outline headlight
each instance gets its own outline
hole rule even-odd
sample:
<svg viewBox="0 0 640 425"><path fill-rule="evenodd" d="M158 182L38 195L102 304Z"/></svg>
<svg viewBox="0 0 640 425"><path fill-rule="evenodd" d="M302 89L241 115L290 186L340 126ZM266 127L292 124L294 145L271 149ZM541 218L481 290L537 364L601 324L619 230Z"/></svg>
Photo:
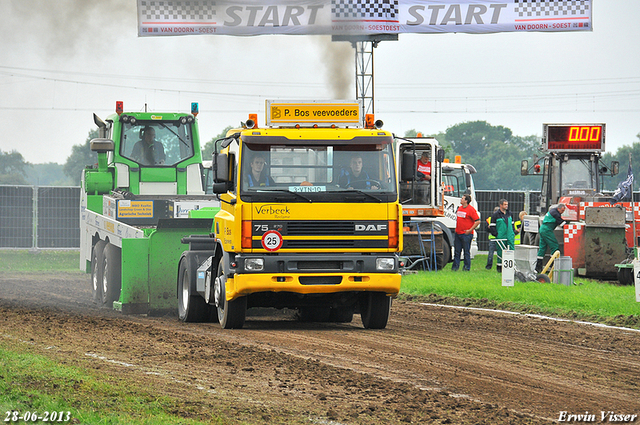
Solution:
<svg viewBox="0 0 640 425"><path fill-rule="evenodd" d="M260 271L264 269L264 260L261 258L248 258L250 259L246 259L244 264L247 271Z"/></svg>
<svg viewBox="0 0 640 425"><path fill-rule="evenodd" d="M376 261L376 270L380 270L389 271L394 270L395 266L395 259L393 258L377 258Z"/></svg>

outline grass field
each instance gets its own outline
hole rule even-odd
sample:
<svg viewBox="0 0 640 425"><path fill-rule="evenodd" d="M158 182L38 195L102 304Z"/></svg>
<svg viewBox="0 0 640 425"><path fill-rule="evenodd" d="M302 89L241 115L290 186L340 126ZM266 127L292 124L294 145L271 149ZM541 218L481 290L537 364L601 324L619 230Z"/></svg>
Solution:
<svg viewBox="0 0 640 425"><path fill-rule="evenodd" d="M579 320L585 320L627 327L640 328L640 304L635 299L635 286L619 286L617 281L607 282L575 277L573 285L567 286L560 284L516 281L513 287L502 287L501 275L494 270L485 270L486 255L479 255L474 258L470 272L452 272L450 266L436 272L424 272L403 276L401 292L403 298L415 298L429 302L502 309L518 312L540 314Z"/></svg>
<svg viewBox="0 0 640 425"><path fill-rule="evenodd" d="M203 416L199 413L184 411L190 408L177 400L148 393L145 389L129 381L117 379L109 375L97 374L77 366L59 363L42 355L32 353L21 344L15 346L9 341L0 341L0 412L5 423L49 423L116 424L146 424L150 425L179 424L221 424L225 422L212 414L205 422L187 419L191 416ZM31 419L44 416L46 411L48 421ZM30 415L28 420L17 420L18 416Z"/></svg>
<svg viewBox="0 0 640 425"><path fill-rule="evenodd" d="M0 250L0 272L39 271L47 272L56 271L79 271L79 252L75 250L61 251L55 251L43 250L39 251L17 250Z"/></svg>

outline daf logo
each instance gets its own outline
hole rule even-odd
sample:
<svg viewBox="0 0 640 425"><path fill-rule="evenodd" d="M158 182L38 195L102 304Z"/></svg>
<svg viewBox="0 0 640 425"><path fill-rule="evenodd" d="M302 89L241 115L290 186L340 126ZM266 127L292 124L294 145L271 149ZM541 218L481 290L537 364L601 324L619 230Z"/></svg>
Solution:
<svg viewBox="0 0 640 425"><path fill-rule="evenodd" d="M355 231L358 232L376 232L383 231L387 229L387 225L385 224L380 224L376 225L372 224L364 225L357 225L359 224L355 225Z"/></svg>

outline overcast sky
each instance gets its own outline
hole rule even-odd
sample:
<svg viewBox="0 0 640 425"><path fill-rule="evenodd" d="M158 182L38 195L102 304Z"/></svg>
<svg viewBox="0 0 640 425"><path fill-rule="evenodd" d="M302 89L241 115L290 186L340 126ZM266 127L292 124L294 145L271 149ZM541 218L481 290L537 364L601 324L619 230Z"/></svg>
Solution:
<svg viewBox="0 0 640 425"><path fill-rule="evenodd" d="M329 36L273 36L241 37L221 36L137 37L136 0L0 0L0 151L18 150L29 163L65 162L74 144L83 144L93 126L93 111L103 118L114 111L116 100L123 100L126 110L171 111L189 111L191 102L200 102L199 122L203 144L227 127L245 121L250 113L258 113L260 122L264 124L265 99L323 100L355 97L355 55L349 43L332 43ZM428 134L440 132L457 123L478 120L511 128L516 136L541 135L543 122L607 123L607 151L639 141L640 120L640 0L593 0L593 31L558 33L445 34L403 34L398 41L382 41L374 51L375 117L384 121L384 128L400 135L413 128Z"/></svg>

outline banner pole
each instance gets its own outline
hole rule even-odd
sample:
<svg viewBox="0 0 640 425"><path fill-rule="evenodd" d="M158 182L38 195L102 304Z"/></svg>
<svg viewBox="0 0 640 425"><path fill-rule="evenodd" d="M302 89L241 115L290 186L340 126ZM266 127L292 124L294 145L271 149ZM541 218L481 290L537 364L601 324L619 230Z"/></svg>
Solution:
<svg viewBox="0 0 640 425"><path fill-rule="evenodd" d="M637 246L636 220L635 217L634 195L633 188L633 178L632 180L630 189L631 199L631 203L633 222L633 234L634 248L638 247ZM629 152L629 166L632 170L632 154L633 153Z"/></svg>

